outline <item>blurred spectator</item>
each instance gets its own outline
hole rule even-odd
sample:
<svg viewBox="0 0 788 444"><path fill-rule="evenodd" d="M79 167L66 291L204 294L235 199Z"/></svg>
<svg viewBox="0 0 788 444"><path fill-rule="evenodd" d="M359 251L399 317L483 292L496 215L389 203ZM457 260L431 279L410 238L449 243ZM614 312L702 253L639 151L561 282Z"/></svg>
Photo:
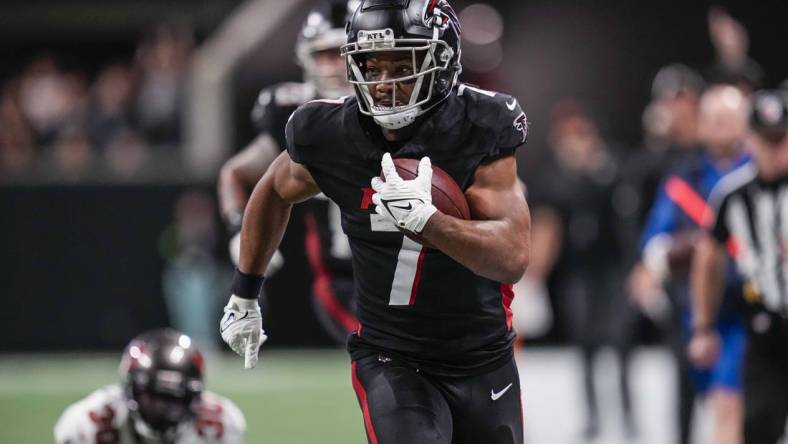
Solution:
<svg viewBox="0 0 788 444"><path fill-rule="evenodd" d="M84 179L94 165L95 156L89 139L87 131L82 125L74 124L63 128L57 133L55 142L51 149L51 158L52 164L64 179L69 180L75 180Z"/></svg>
<svg viewBox="0 0 788 444"><path fill-rule="evenodd" d="M54 141L57 133L70 111L68 103L65 80L55 62L51 56L41 56L31 62L20 76L20 103L24 114L30 123L36 135L36 142L40 145L45 145Z"/></svg>
<svg viewBox="0 0 788 444"><path fill-rule="evenodd" d="M727 13L724 9L717 7L711 7L708 13L708 28L711 42L715 49L716 55L716 61L710 68L707 74L708 80L713 83L728 83L738 87L748 94L762 86L764 74L760 65L748 56L749 44L749 38L747 30L741 23Z"/></svg>
<svg viewBox="0 0 788 444"><path fill-rule="evenodd" d="M0 94L0 173L5 174L20 173L29 169L37 153L34 144L34 135L20 105L19 80L12 80L4 85Z"/></svg>
<svg viewBox="0 0 788 444"><path fill-rule="evenodd" d="M217 241L216 206L213 198L207 193L200 191L188 191L179 197L175 205L173 223L161 234L160 249L166 261L163 279L163 287L166 301L173 326L190 335L205 350L214 350L217 333L212 321L219 309L221 301L214 296L220 294L225 284L222 273L224 265L219 263L214 256Z"/></svg>
<svg viewBox="0 0 788 444"><path fill-rule="evenodd" d="M104 153L106 164L109 170L109 173L123 179L132 179L138 174L149 159L150 155L149 148L146 142L138 132L129 128L119 128L110 141Z"/></svg>
<svg viewBox="0 0 788 444"><path fill-rule="evenodd" d="M689 366L685 351L690 334L689 265L707 210L705 202L714 187L721 177L750 160L744 146L746 131L747 99L738 89L731 86L716 85L707 90L701 98L698 130L699 140L706 150L678 162L666 176L659 190L644 231L642 243L642 262L637 265L633 274L637 284L632 287L632 297L645 312L653 312L655 306L667 306L668 302L661 300L666 291L673 314L668 330L668 341L677 363L680 436L680 443L689 442L692 414L696 394L707 395L714 420L713 443L736 443L735 437L741 435L741 379L738 369L744 349L744 331L738 311L742 298L742 282L737 278L732 261L728 267L725 302L721 308L721 319L716 327L723 339L725 355L712 370L704 371Z"/></svg>
<svg viewBox="0 0 788 444"><path fill-rule="evenodd" d="M687 66L679 64L671 64L660 69L655 76L651 88L651 101L647 106L643 115L646 149L661 157L658 162L662 165L671 163L674 156L681 156L683 152L695 150L697 146L697 111L699 98L705 86L704 82L700 75Z"/></svg>
<svg viewBox="0 0 788 444"><path fill-rule="evenodd" d="M630 436L636 433L631 404L627 365L630 348L627 339L630 335L627 331L631 312L622 290L622 245L617 233L619 216L611 199L618 184L620 168L611 146L602 137L589 115L575 102L568 101L557 104L552 111L549 138L551 158L530 187L533 206L532 231L555 240L548 247L532 251L531 268L533 279L545 279L548 275L559 276L552 286L556 292L556 302L574 343L579 345L582 353L583 383L588 414L585 436L594 439L600 432L600 414L594 375L594 357L603 345L611 345L617 353L619 368L619 388L626 432Z"/></svg>
<svg viewBox="0 0 788 444"><path fill-rule="evenodd" d="M83 120L86 103L86 81L80 73L65 73L58 66L53 57L49 56L41 56L32 61L20 77L20 104L24 114L35 132L37 145L47 146L57 142L59 132L67 126L71 126L77 122Z"/></svg>
<svg viewBox="0 0 788 444"><path fill-rule="evenodd" d="M129 68L120 63L113 63L102 69L97 78L92 88L92 94L88 117L91 140L98 149L105 149L119 133L131 126L129 109L132 92L132 77Z"/></svg>
<svg viewBox="0 0 788 444"><path fill-rule="evenodd" d="M89 83L84 73L62 69L54 57L47 54L37 56L15 76L6 81L0 94L0 170L5 178L41 174L48 179L64 177L68 180L79 180L98 177L123 180L135 179L143 169L155 165L148 162L152 155L149 147L177 148L181 139L180 119L185 74L193 44L191 28L182 24L162 24L151 31L139 45L133 68L121 62L111 62L100 69L93 83ZM174 165L175 158L164 156L162 164Z"/></svg>
<svg viewBox="0 0 788 444"><path fill-rule="evenodd" d="M181 141L180 112L183 98L184 78L193 44L191 28L181 24L161 24L142 43L137 50L136 61L140 84L136 101L136 114L142 133L153 145L171 148L175 147Z"/></svg>
<svg viewBox="0 0 788 444"><path fill-rule="evenodd" d="M643 113L642 119L644 132L644 140L642 148L633 152L625 159L622 171L621 183L616 197L624 217L622 221L621 232L625 240L628 257L624 264L629 268L635 260L634 254L637 249L639 233L651 206L659 184L666 171L677 161L699 150L697 135L697 119L699 98L705 85L701 76L687 66L679 64L671 64L660 69L654 77L651 87L651 100Z"/></svg>
<svg viewBox="0 0 788 444"><path fill-rule="evenodd" d="M629 256L624 265L631 268L639 259L639 237L663 177L672 166L700 151L698 136L698 122L699 102L705 83L698 73L683 64L671 64L660 69L654 77L651 87L651 100L643 112L644 143L642 148L631 154L626 160L622 175L621 195L632 201L628 205L621 229L626 237L626 250ZM652 292L661 293L660 289L642 273L641 267L633 267L628 279L628 291L631 296ZM641 305L640 309L651 319L658 322L664 321L669 314L667 305ZM665 300L654 297L649 300L656 302Z"/></svg>

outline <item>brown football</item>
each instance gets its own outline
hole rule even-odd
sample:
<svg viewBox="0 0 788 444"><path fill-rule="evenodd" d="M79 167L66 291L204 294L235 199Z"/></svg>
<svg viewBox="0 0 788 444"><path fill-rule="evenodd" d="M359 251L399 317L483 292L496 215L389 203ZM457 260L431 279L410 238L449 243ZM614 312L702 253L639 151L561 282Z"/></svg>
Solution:
<svg viewBox="0 0 788 444"><path fill-rule="evenodd" d="M458 218L466 220L470 219L470 212L468 204L463 191L450 175L436 165L433 165L432 186L431 192L432 196L432 204L440 211L445 214ZM397 159L393 159L396 169L401 178L407 180L411 180L417 177L417 173L419 160L407 158L401 158ZM420 243L424 246L430 248L434 248L430 243L417 234L405 232L408 237ZM381 180L385 179L381 172Z"/></svg>

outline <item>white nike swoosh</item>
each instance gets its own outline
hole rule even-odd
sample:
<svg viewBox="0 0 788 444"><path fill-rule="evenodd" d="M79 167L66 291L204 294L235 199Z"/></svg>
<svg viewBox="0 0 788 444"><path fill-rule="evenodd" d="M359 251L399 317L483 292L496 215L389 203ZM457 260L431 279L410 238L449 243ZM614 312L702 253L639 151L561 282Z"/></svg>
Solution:
<svg viewBox="0 0 788 444"><path fill-rule="evenodd" d="M491 399L494 401L498 400L501 396L502 396L512 387L513 383L510 383L510 384L500 391L496 393L495 391L491 389Z"/></svg>
<svg viewBox="0 0 788 444"><path fill-rule="evenodd" d="M517 100L515 99L513 99L511 103L506 103L507 108L511 111L514 111L517 104Z"/></svg>
<svg viewBox="0 0 788 444"><path fill-rule="evenodd" d="M248 315L248 311L246 311L243 317L236 319L235 318L235 313L230 313L220 329L220 333L223 333L233 322L238 321L245 319Z"/></svg>

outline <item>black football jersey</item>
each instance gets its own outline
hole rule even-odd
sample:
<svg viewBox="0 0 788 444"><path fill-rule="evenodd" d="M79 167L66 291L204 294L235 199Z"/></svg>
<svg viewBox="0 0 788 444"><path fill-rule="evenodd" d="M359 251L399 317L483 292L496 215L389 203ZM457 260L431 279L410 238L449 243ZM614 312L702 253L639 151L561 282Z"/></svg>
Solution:
<svg viewBox="0 0 788 444"><path fill-rule="evenodd" d="M316 98L315 88L308 83L286 82L264 88L260 92L251 113L250 117L255 130L259 133L269 133L276 141L280 149L284 150L286 146L285 133L285 126L291 114L301 105Z"/></svg>
<svg viewBox="0 0 788 444"><path fill-rule="evenodd" d="M251 114L251 120L256 130L260 133L269 133L277 143L280 150L284 150L286 146L285 127L289 118L300 105L316 98L315 87L308 83L285 82L264 88L259 94ZM335 278L352 276L351 269L349 248L339 227L338 218L334 215L335 207L325 199L312 199L300 205L298 209L294 214L299 216L312 214L316 219L321 248L322 263Z"/></svg>
<svg viewBox="0 0 788 444"><path fill-rule="evenodd" d="M479 276L438 250L425 248L406 237L392 224L375 213L371 197L370 179L380 174L382 155L388 151L395 158L420 158L428 155L434 164L446 171L465 190L472 185L476 169L482 164L511 154L527 140L527 119L516 99L508 95L482 90L461 83L445 101L416 123L419 127L413 137L404 143L388 143L373 121L360 113L355 97L339 100L317 100L304 104L293 115L287 125L287 147L290 157L307 168L324 194L339 205L343 230L350 240L355 288L360 325L358 333L350 337L349 348L354 359L380 352L407 359L426 371L449 375L472 374L506 362L511 356L512 333L509 306L512 297L511 286Z"/></svg>

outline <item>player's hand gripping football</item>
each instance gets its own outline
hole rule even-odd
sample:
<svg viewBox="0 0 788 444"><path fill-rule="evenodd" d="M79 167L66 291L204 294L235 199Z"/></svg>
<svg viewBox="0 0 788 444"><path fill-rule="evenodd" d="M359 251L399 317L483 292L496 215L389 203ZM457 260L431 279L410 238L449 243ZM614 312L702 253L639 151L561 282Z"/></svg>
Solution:
<svg viewBox="0 0 788 444"><path fill-rule="evenodd" d="M431 189L432 181L432 167L429 157L423 157L420 161L418 169L418 176L412 180L403 180L397 172L393 161L389 153L385 153L381 163L385 182L376 176L371 182L372 187L375 192L371 198L376 207L376 212L382 216L390 219L398 227L420 235L430 217L438 210L432 203Z"/></svg>
<svg viewBox="0 0 788 444"><path fill-rule="evenodd" d="M246 299L233 295L224 309L224 314L220 322L220 331L222 338L230 347L234 351L245 359L244 364L247 369L254 368L258 360L259 347L266 341L267 337L262 327L262 318L259 306L256 299Z"/></svg>

